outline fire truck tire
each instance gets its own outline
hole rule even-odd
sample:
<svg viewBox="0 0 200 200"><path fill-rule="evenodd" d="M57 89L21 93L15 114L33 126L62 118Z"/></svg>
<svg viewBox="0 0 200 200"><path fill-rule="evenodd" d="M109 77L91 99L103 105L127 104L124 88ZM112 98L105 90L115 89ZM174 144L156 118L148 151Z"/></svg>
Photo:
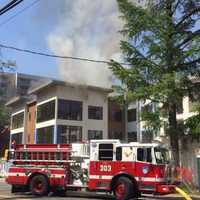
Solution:
<svg viewBox="0 0 200 200"><path fill-rule="evenodd" d="M36 175L32 177L30 181L30 190L33 195L42 196L47 195L49 190L49 186L47 178L43 175Z"/></svg>
<svg viewBox="0 0 200 200"><path fill-rule="evenodd" d="M134 187L133 183L129 178L125 177L119 177L115 183L113 191L115 196L115 199L118 200L128 200L134 196Z"/></svg>

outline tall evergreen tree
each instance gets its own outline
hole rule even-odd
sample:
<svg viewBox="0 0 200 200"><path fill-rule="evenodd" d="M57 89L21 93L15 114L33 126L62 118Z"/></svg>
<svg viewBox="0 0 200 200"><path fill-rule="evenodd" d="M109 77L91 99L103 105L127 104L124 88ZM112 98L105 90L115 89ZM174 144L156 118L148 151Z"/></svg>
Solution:
<svg viewBox="0 0 200 200"><path fill-rule="evenodd" d="M121 16L125 23L122 33L125 37L124 41L121 41L121 49L126 60L129 65L124 66L115 61L111 61L111 68L116 76L124 83L137 99L149 100L157 103L161 107L156 114L163 115L167 118L168 129L167 133L169 134L172 151L177 165L179 162L179 146L178 139L180 135L176 116L177 110L183 97L190 94L191 95L199 89L192 82L189 77L200 68L200 0L146 0L146 6L140 7L130 0L117 0L118 5ZM159 119L151 116L151 119Z"/></svg>
<svg viewBox="0 0 200 200"><path fill-rule="evenodd" d="M5 105L5 101L1 99L4 93L5 92L0 89L0 130L1 132L3 128L4 130L4 127L9 125L9 122L10 118L8 109Z"/></svg>

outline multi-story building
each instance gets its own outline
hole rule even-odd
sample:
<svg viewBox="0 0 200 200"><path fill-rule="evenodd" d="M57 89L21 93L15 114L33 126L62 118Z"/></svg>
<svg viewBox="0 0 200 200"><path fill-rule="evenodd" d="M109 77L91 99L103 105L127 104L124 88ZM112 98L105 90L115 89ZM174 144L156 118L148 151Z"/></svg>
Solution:
<svg viewBox="0 0 200 200"><path fill-rule="evenodd" d="M108 137L111 139L116 139L125 140L125 119L123 107L121 106L116 102L110 98L109 97L108 104Z"/></svg>
<svg viewBox="0 0 200 200"><path fill-rule="evenodd" d="M128 140L132 139L132 134L137 135L137 141L142 142L150 142L155 139L159 138L162 141L169 144L169 139L165 132L165 128L161 127L160 131L156 134L149 133L151 132L146 132L145 127L145 122L141 120L140 116L143 109L147 109L149 113L150 112L154 112L156 106L159 105L149 103L148 101L144 103L140 101L135 102L129 104L128 111L127 127L128 133ZM180 165L183 171L188 172L192 172L191 177L193 177L193 183L200 186L200 145L199 140L200 142L200 136L196 135L195 137L190 136L183 132L181 136L179 141L180 147L180 153L179 151L180 159ZM193 111L193 107L194 103L188 96L185 96L179 106L177 113L177 117L178 125L184 124L189 117L193 116L198 113Z"/></svg>
<svg viewBox="0 0 200 200"><path fill-rule="evenodd" d="M82 141L84 140L108 138L108 94L113 90L109 89L91 86L79 85L58 81L52 80L30 90L28 93L31 97L31 99L22 97L14 98L6 105L12 107L11 126L11 140L14 140L19 143L65 143Z"/></svg>
<svg viewBox="0 0 200 200"><path fill-rule="evenodd" d="M0 72L0 100L8 101L11 98L19 95L26 95L27 92L29 88L34 86L35 85L43 83L45 81L50 80L49 78L38 76L20 73L14 73L4 72Z"/></svg>
<svg viewBox="0 0 200 200"><path fill-rule="evenodd" d="M21 98L18 96L26 96L27 92L29 88L35 86L33 85L39 84L45 81L49 80L49 78L42 77L38 76L30 75L26 74L16 73L2 72L1 70L0 75L0 101L4 103L5 102L6 102L11 98L16 97L15 100L18 98ZM2 124L1 122L0 133L1 138L0 145L2 148L0 148L0 154L3 154L3 148L9 145L9 137L10 135L8 127L7 129L8 124ZM20 126L20 124L15 125L18 126ZM20 122L20 119L16 119L19 120Z"/></svg>

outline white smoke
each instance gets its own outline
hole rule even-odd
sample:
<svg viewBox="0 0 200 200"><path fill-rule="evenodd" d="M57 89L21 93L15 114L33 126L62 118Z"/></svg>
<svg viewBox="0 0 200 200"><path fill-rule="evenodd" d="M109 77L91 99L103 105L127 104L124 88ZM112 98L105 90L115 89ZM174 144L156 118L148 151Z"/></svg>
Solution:
<svg viewBox="0 0 200 200"><path fill-rule="evenodd" d="M119 57L119 44L121 37L119 32L122 28L122 23L119 16L116 0L62 0L65 11L61 20L53 33L48 36L48 43L51 50L56 54L77 57L82 57L100 60L109 60L113 58ZM77 83L107 87L111 86L111 80L112 74L107 64L100 64L87 62L68 60L62 60L58 60L59 64L60 74L64 80Z"/></svg>

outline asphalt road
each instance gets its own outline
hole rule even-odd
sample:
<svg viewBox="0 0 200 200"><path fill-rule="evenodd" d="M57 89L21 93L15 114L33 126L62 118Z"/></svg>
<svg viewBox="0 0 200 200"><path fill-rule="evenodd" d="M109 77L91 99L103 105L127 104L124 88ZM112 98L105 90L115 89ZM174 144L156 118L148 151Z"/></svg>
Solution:
<svg viewBox="0 0 200 200"><path fill-rule="evenodd" d="M83 192L69 192L66 197L61 197L55 196L52 194L49 195L51 196L43 197L39 197L40 199L45 200L114 200L113 196L101 193L95 194L97 193ZM38 199L38 197L35 197L29 194L22 194L24 193L18 194L11 194L10 189L11 189L9 185L5 183L1 178L0 180L0 200L22 200L20 199L26 200L30 200L36 198ZM175 194L172 195L158 196L147 195L143 195L139 200L181 200L185 199ZM200 200L200 196L196 196L192 199L195 200Z"/></svg>

